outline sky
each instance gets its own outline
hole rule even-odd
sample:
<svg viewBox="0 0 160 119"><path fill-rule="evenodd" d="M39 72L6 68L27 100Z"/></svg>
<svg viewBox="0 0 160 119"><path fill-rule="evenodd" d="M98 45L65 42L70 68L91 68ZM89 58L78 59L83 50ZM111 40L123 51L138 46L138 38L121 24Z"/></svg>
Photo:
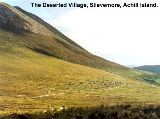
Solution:
<svg viewBox="0 0 160 119"><path fill-rule="evenodd" d="M78 8L36 8L31 6L31 3L41 3L45 2L50 3L67 3L71 2L82 3L89 3L89 0L44 0L0 0L14 6L18 6L28 11L37 15L55 27L74 41L83 47L87 50L95 54L104 58L126 66L130 65L134 66L147 65L160 65L160 56L158 52L160 51L160 32L159 34L160 28L160 7L157 8L96 8L82 8L84 9ZM96 2L96 0L91 0L92 2L100 3L125 3L123 2L132 3L139 2L145 3L143 2L151 3L156 2L160 6L160 2L157 0L100 0Z"/></svg>

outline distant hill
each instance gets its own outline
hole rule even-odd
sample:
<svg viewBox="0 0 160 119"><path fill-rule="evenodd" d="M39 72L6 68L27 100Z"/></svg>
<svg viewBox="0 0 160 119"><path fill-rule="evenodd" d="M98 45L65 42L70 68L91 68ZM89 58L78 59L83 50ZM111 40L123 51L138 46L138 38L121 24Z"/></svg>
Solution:
<svg viewBox="0 0 160 119"><path fill-rule="evenodd" d="M137 65L128 65L126 66L132 68L137 67Z"/></svg>
<svg viewBox="0 0 160 119"><path fill-rule="evenodd" d="M145 65L143 66L135 67L135 69L146 71L156 73L160 73L160 65Z"/></svg>

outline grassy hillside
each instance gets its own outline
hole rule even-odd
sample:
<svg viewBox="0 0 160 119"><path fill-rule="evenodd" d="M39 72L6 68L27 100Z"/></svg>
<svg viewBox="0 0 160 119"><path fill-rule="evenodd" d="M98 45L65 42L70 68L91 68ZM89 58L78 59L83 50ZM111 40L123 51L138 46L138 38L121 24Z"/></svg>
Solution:
<svg viewBox="0 0 160 119"><path fill-rule="evenodd" d="M22 45L29 40L33 37L29 35L25 36L17 35L3 31L0 31L0 83L0 114L8 113L19 112L18 113L30 111L30 112L35 111L46 110L62 106L94 106L103 104L108 105L113 105L125 103L138 104L144 105L147 104L160 104L160 87L152 85L129 78L118 75L101 70L96 69L87 67L80 65L71 63L52 57L35 52Z"/></svg>
<svg viewBox="0 0 160 119"><path fill-rule="evenodd" d="M147 73L133 69L128 68L123 66L106 60L90 53L85 50L72 41L72 42L60 33L56 33L43 22L38 18L33 19L14 8L1 2L0 4L0 12L5 15L5 21L0 14L0 87L0 114L20 113L51 110L52 108L56 108L62 106L73 106L77 107L90 106L95 106L103 104L106 105L128 104L137 105L147 105L151 104L156 105L160 104L160 89L158 86L134 79L143 79L150 76L153 77L153 73ZM20 25L21 27L17 26L16 19L23 21ZM27 32L22 30L27 27ZM18 33L20 29L24 33ZM4 27L9 27L9 29L5 29ZM11 22L12 19L15 22Z"/></svg>
<svg viewBox="0 0 160 119"><path fill-rule="evenodd" d="M133 77L141 75L142 73L138 71L131 69L104 59L94 55L88 52L74 42L72 41L53 27L38 17L19 8L14 8L10 6L3 3L0 4L5 7L5 11L9 11L9 13L15 15L13 14L19 15L14 17L10 16L5 17L11 19L7 19L8 21L12 20L16 21L17 17L20 18L25 21L27 21L22 24L22 27L24 24L26 29L26 26L31 33L32 33L32 37L31 37L26 40L21 40L20 42L27 47L32 50L46 55L52 56L71 62L81 64L87 66L105 70L118 74L128 76L128 74ZM15 31L15 28L13 30L11 27L10 32ZM15 24L18 24L20 22L15 22ZM17 29L21 31L23 30L19 29ZM16 27L16 25L14 25L14 27Z"/></svg>
<svg viewBox="0 0 160 119"><path fill-rule="evenodd" d="M135 69L146 71L156 73L160 73L160 65L147 65L143 66L135 67Z"/></svg>
<svg viewBox="0 0 160 119"><path fill-rule="evenodd" d="M142 75L142 79L148 82L153 84L160 85L160 66L158 65L147 65L143 66L135 67L135 69L144 71L148 72L152 72L153 74L149 76L148 74L146 77L144 73L144 78Z"/></svg>
<svg viewBox="0 0 160 119"><path fill-rule="evenodd" d="M75 46L83 50L86 50L84 49L76 43L74 42L70 39L55 28L43 20L37 16L24 10L17 6L15 6L15 8L26 15L30 17L39 23L44 26L53 33L59 36L59 38L60 36L62 40L63 39L74 46Z"/></svg>

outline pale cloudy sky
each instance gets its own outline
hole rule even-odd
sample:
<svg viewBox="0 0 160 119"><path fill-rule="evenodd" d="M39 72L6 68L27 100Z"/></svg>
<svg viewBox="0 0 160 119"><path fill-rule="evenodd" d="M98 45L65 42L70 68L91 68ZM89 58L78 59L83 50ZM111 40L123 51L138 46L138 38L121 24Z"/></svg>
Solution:
<svg viewBox="0 0 160 119"><path fill-rule="evenodd" d="M86 8L82 9L78 8L31 8L31 2L37 2L58 3L74 2L81 3L88 3L89 0L69 0L71 1L65 0L61 0L57 1L53 0L3 0L3 1L15 6L19 6L26 10L35 14L39 16L49 23L51 24L61 31L73 40L89 51L93 53L115 62L125 65L160 65L160 57L159 53L160 49L160 8L123 8L122 9L116 8ZM156 2L160 7L160 2L157 0L100 0L96 2L96 0L91 0L97 3L117 3L128 2L126 3L135 2L146 2L151 3Z"/></svg>

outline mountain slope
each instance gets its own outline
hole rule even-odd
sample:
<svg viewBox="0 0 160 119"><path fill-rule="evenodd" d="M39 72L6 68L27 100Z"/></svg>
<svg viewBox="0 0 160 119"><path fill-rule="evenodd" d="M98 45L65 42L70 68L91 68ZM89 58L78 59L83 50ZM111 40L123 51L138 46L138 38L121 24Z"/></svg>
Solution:
<svg viewBox="0 0 160 119"><path fill-rule="evenodd" d="M16 14L14 14L12 10L8 9L5 5L1 4L0 5L0 9L1 7L0 14L0 28L11 31L19 33L25 31L23 32L28 31L29 31L27 25L26 26L27 22L27 21L23 19L22 19Z"/></svg>
<svg viewBox="0 0 160 119"><path fill-rule="evenodd" d="M28 17L20 12L14 8L6 4L1 2L0 5L1 16L0 17L1 20L0 25L1 29L9 30L10 32L14 32L22 34L22 33L27 32L25 31L31 32L35 34L47 35L51 35L51 32L43 26L39 24L35 21L29 17Z"/></svg>
<svg viewBox="0 0 160 119"><path fill-rule="evenodd" d="M59 31L49 24L37 16L24 10L17 6L14 7L26 15L30 17L39 23L44 26L55 34L59 35L60 37L64 39L71 44L72 44L79 48L85 50L83 48L74 42Z"/></svg>
<svg viewBox="0 0 160 119"><path fill-rule="evenodd" d="M0 38L11 43L6 45L8 46L0 44L0 107L0 114L7 113L19 113L44 110L48 110L54 108L62 106L93 106L104 104L105 105L113 105L129 103L133 105L139 105L160 104L160 89L158 86L152 85L139 81L111 73L105 71L87 67L62 60L39 53L34 52L34 51L24 47L18 46L13 42L17 43L17 39L26 40L30 37L18 36L14 34L3 31L0 31L0 36L7 35ZM9 36L12 40L8 39Z"/></svg>
<svg viewBox="0 0 160 119"><path fill-rule="evenodd" d="M143 65L145 66L133 67L136 69L150 72L156 73L160 73L160 65Z"/></svg>
<svg viewBox="0 0 160 119"><path fill-rule="evenodd" d="M141 76L152 76L152 74L142 72L119 65L96 56L86 51L82 47L71 41L61 33L53 28L53 32L45 22L38 18L33 19L34 15L26 15L29 13L22 12L4 3L0 3L0 79L0 113L16 113L46 110L61 106L94 106L102 104L114 105L127 103L144 105L147 104L160 104L160 88L155 85L151 85L141 81L135 80L134 78L141 78Z"/></svg>
<svg viewBox="0 0 160 119"><path fill-rule="evenodd" d="M115 63L106 60L102 58L96 56L88 52L74 42L72 41L53 27L48 24L44 21L38 17L30 13L26 12L18 7L16 7L17 9L14 8L1 2L1 6L6 7L6 11L12 11L12 14L17 14L16 18L15 18L11 16L11 19L15 21L16 21L17 17L22 19L24 21L28 21L23 23L26 25L23 27L27 27L29 32L23 32L24 37L25 35L30 36L30 38L24 41L24 40L18 41L22 43L20 44L23 46L33 50L33 51L46 55L52 56L68 61L75 63L81 64L87 66L105 70L118 74L128 76L129 73L131 77L132 76L141 75L141 72L131 69ZM11 32L15 32L15 29L13 29L9 31ZM19 32L24 31L20 29L16 31ZM18 24L20 22L15 22ZM16 28L16 26L12 27ZM3 27L0 28L3 29Z"/></svg>

